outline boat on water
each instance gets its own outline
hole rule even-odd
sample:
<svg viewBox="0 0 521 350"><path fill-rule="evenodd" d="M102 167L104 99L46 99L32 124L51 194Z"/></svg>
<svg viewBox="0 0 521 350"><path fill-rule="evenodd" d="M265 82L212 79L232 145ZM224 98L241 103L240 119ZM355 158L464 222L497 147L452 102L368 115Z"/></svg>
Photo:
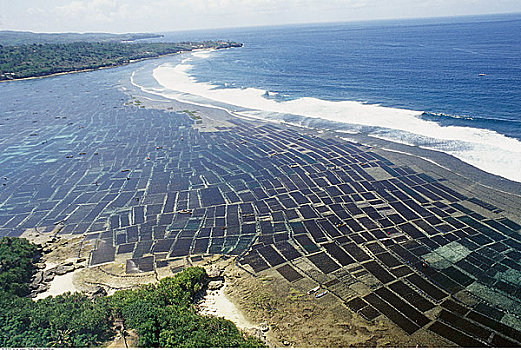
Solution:
<svg viewBox="0 0 521 350"><path fill-rule="evenodd" d="M328 290L326 290L320 293L316 294L315 293L315 298L317 298L317 299L327 294L328 294Z"/></svg>
<svg viewBox="0 0 521 350"><path fill-rule="evenodd" d="M308 291L308 294L312 294L319 290L320 286L317 286L313 288Z"/></svg>

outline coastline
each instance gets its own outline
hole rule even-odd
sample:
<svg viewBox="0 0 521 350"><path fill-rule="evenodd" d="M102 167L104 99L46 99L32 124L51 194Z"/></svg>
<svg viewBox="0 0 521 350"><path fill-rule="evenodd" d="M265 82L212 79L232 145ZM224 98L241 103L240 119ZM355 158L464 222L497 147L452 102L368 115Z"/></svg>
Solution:
<svg viewBox="0 0 521 350"><path fill-rule="evenodd" d="M448 347L453 345L435 333L419 331L405 341L399 340L401 332L395 325L387 319L377 318L376 328L361 331L374 336L363 337L358 330L366 328L368 322L353 312L344 320L335 319L333 315L346 312L344 301L334 292L330 292L328 297L323 299L332 305L330 310L311 308L321 316L310 321L302 319L301 308L292 311L290 304L299 304L294 300L305 300L305 291L313 287L313 282L307 279L289 284L272 268L255 275L252 270L231 281L228 288L230 298L244 315L256 323L268 323L270 327L267 338L274 347L295 346L299 347L316 346L338 347L350 345L378 347L387 346L409 346ZM226 125L223 130L233 130L234 126L229 126L231 120L244 120L259 127L273 125L283 131L298 135L307 134L315 138L340 142L354 142L400 166L405 166L426 174L439 181L449 188L459 192L470 199L477 198L499 208L497 212L493 212L469 200L465 200L464 204L478 215L488 218L496 218L505 217L517 222L521 216L521 184L480 170L452 156L443 153L386 141L363 134L347 135L339 132L318 130L281 123L273 123L269 121L245 118L223 109L176 100L157 99L157 96L133 92L149 108L168 110L195 110L202 119L202 124L193 126L201 132L205 132L206 125ZM498 296L487 292L473 293L478 288L486 288L471 286L453 296L457 301L462 303L495 305L493 300ZM277 311L271 311L254 300L273 300ZM346 332L342 334L334 324L349 324L353 333ZM513 327L519 326L516 320L507 314L504 322ZM436 319L441 309L436 309L428 316ZM300 271L301 266L307 266L302 262L290 264ZM368 293L367 287L359 286L361 293ZM329 342L320 342L320 338L329 339ZM218 131L210 127L207 131ZM318 280L321 284L329 280ZM309 300L314 306L315 300ZM288 338L288 334L296 335Z"/></svg>
<svg viewBox="0 0 521 350"><path fill-rule="evenodd" d="M229 126L229 119L236 119L251 121L260 125L273 123L281 127L309 133L317 137L331 137L335 139L355 142L365 146L370 147L391 158L400 159L409 164L421 163L423 168L428 171L434 170L446 176L464 183L468 186L475 185L484 187L480 192L485 192L490 189L498 193L502 193L507 197L512 196L515 204L517 199L521 204L521 183L484 171L449 154L439 151L426 149L418 146L408 145L371 136L366 133L349 134L332 130L324 130L287 123L283 121L272 121L247 117L229 110L223 107L213 106L172 98L154 95L139 90L132 93L141 99L146 101L147 108L154 108L166 110L173 104L175 110L198 110L198 114L210 125L221 124ZM193 125L201 131L206 131L196 124ZM508 205L508 201L501 201L503 205ZM517 212L514 205L512 209ZM215 131L213 128L207 131Z"/></svg>
<svg viewBox="0 0 521 350"><path fill-rule="evenodd" d="M463 200L435 199L420 203L430 210L438 204L446 209L453 205L454 211L438 217L443 218L476 218L481 221L501 220L505 217L518 221L520 217L521 204L519 185L480 171L446 154L374 138L365 134L348 135L341 133L297 126L286 123L247 118L222 108L171 100L143 93L130 85L125 94L113 94L119 98L102 101L103 91L98 95L100 105L111 103L116 112L112 116L118 128L128 127L133 132L149 120L156 129L143 128L143 134L119 134L117 130L109 128L102 117L84 128L75 124L69 131L71 136L85 137L80 149L71 147L66 153L79 155L61 157L61 170L68 166L90 170L90 159L96 159L97 163L105 166L107 177L112 176L117 181L103 180L97 181L101 166L93 169L94 175L74 191L69 188L62 188L79 196L70 199L77 207L67 206L69 213L59 224L61 230L60 237L68 237L67 232L74 232L73 237L83 243L68 252L78 258L80 252L89 266L77 272L76 285L104 287L109 294L115 290L130 288L138 284L156 282L162 277L169 276L185 267L204 263L204 259L217 250L210 250L211 245L195 253L196 239L200 228L212 228L212 241L228 235L228 228L217 220L217 208L237 208L255 201L242 198L223 202L227 205L203 204L201 192L216 183L228 186L237 184L235 176L242 176L249 181L284 181L298 172L321 178L338 170L337 165L351 174L370 174L375 185L385 182L400 184L400 179L408 176L396 176L383 170L385 164L374 158L365 159L375 153L388 160L394 169L412 169L412 173L429 176L435 182L469 197ZM403 276L419 276L426 281L432 271L418 263L414 266L397 254L391 247L413 247L415 253L426 261L434 255L446 253L444 248L456 246L443 240L426 254L426 244L419 251L416 238L440 238L439 232L424 232L420 237L407 236L405 231L398 231L372 237L370 241L361 236L376 230L351 231L319 241L321 252L304 250L307 246L297 242L294 232L288 225L305 222L324 223L328 220L338 228L342 227L335 215L334 202L386 212L391 209L382 209L384 202L403 203L415 203L413 197L406 197L406 191L394 190L402 195L390 200L385 196L388 192L378 192L379 198L360 198L359 193L371 192L362 188L356 191L357 197L327 195L324 190L333 188L325 181L311 186L304 185L292 189L279 186L280 192L267 190L266 202L277 199L281 193L286 196L301 189L307 195L314 191L330 202L318 200L305 207L316 211L311 220L303 213L285 221L276 219L272 213L285 209L264 210L253 215L255 221L283 223L288 234L286 243L298 248L300 256L273 265L259 271L254 269L254 262L242 259L251 252L256 253L260 260L271 265L271 261L257 252L264 248L279 249L278 241L260 241L263 236L260 226L256 226L254 233L244 232L258 240L242 246L233 261L233 270L224 276L228 278L223 294L216 294L234 303L246 319L253 324L265 324L267 338L272 346L325 346L329 347L358 346L362 347L437 346L454 346L441 335L432 331L433 325L439 325L438 317L448 310L445 306L447 302L455 303L469 312L483 312L477 307L495 307L501 322L516 326L515 315L497 305L485 292L475 297L472 292L483 292L484 286L477 281L456 292L445 293L441 299L434 299L422 292L421 285L416 287L433 307L423 314L427 319L427 325L414 325L411 335L381 312L369 319L350 304L355 300L379 300L377 295L387 296L395 282L409 286L413 284ZM188 163L193 159L200 160L209 154L208 164L219 167L219 175L224 176L206 183L190 184L187 190L202 201L190 205L185 198L163 211L168 194L166 189L155 188L148 193L148 189L159 182L152 182L150 174L158 169L166 176L180 169L184 172L202 171L200 166ZM369 260L356 261L332 271L319 271L320 261L312 260L318 256L328 258L326 248L332 245L352 253L355 247L366 252ZM113 192L110 213L103 212L96 231L87 231L87 226L81 227L84 231L75 228L99 201L101 191ZM369 270L377 266L386 271L396 271L395 265L389 267L381 260L382 250L411 275L401 275L394 279L381 281ZM149 205L143 212L157 210L140 237L138 233L143 227L129 223L135 216L134 208ZM136 186L138 178L145 187L111 191L106 186L109 182ZM95 145L89 142L92 138L90 134L104 128L108 131L108 136ZM489 254L494 246L499 250L515 240L503 237L484 251ZM240 159L226 162L218 155L222 148L233 154L241 154ZM281 268L290 266L301 277L291 281L282 274ZM128 206L114 205L113 198L123 193L127 196ZM178 241L189 242L186 256L174 250ZM497 206L496 210L487 208L469 200L478 198ZM351 176L351 180L343 180L344 184L362 185L369 181ZM174 227L170 229L169 224L178 223L185 219L199 225ZM424 218L413 220L405 216L405 225L395 224L394 228L411 226ZM242 223L250 221L251 215L237 210L236 214ZM349 216L361 222L370 217L361 212ZM244 159L256 162L254 166L264 167L256 172L245 163L241 163ZM319 296L308 292L318 286L329 293ZM114 165L112 161L118 158L119 153L129 154L129 158ZM150 243L148 247L137 253L138 240ZM125 103L125 97L130 100L130 95L139 97L139 104ZM472 215L455 209L462 204L472 211ZM80 199L80 195L96 192L99 197ZM83 114L69 115L70 121L82 120ZM464 237L480 235L475 233L467 234L461 230L455 231ZM323 156L314 163L308 155L318 157L319 152ZM402 297L407 303L411 300L398 293L398 304ZM248 189L244 186L236 192L243 195ZM53 90L60 84L57 80L50 83ZM15 183L7 182L6 192L10 190ZM128 135L133 142L120 142ZM400 316L403 310L398 308L398 319L411 316ZM162 214L166 218L156 230ZM457 250L468 253L460 243ZM183 150L183 160L179 160L179 149ZM47 165L39 176L50 177L45 172ZM423 181L412 186L422 189ZM57 261L65 261L64 256L56 256ZM265 169L275 169L276 173L267 173ZM369 247L378 246L380 250L371 251ZM343 150L353 151L351 158ZM53 123L65 123L57 118ZM136 231L126 230L133 225ZM109 107L103 107L109 116ZM455 271L459 265L451 264ZM416 322L414 316L408 324ZM90 211L80 211L87 206ZM220 256L225 261L230 256ZM161 244L170 243L165 249ZM169 111L161 114L156 110ZM212 223L206 224L208 216ZM237 232L229 236L240 236ZM173 191L184 192L178 188ZM354 159L349 163L345 159ZM225 309L231 304L225 303ZM154 236L146 236L152 232Z"/></svg>
<svg viewBox="0 0 521 350"><path fill-rule="evenodd" d="M432 120L422 117L433 107L393 107L393 102L381 105L377 102L364 103L347 97L341 100L316 97L321 94L291 93L281 99L274 97L278 92L266 91L254 82L248 82L252 77L245 75L237 68L238 78L230 80L240 82L241 87L226 82L227 78L221 77L214 81L208 81L201 75L201 81L193 74L208 74L213 77L211 71L205 73L207 63L197 60L184 60L176 65L158 64L151 73L157 82L150 86L163 87L152 93L169 98L170 90L181 93L187 102L208 99L214 101L216 105L234 106L229 109L240 108L240 113L266 120L285 120L292 123L327 129L345 129L354 132L368 133L383 140L390 139L397 143L414 144L425 149L435 149L454 156L487 172L520 182L521 158L521 141L512 134L499 131L495 128L472 123L454 123ZM218 55L212 60L217 65L224 64L225 56ZM192 65L199 66L194 72L186 70ZM240 57L232 53L229 59ZM272 98L265 98L266 93L270 94ZM233 70L224 70L233 74ZM226 88L219 88L222 83ZM150 85L144 84L145 88Z"/></svg>
<svg viewBox="0 0 521 350"><path fill-rule="evenodd" d="M144 58L132 60L126 63L118 65L104 66L96 68L83 69L64 72L55 73L46 75L29 77L21 78L10 79L0 80L0 83L6 82L19 81L39 79L47 78L57 76L80 73L89 72L100 70L107 69L122 67L135 63L143 61L181 54L188 52L192 52L197 50L193 50L191 51L182 51L174 53L167 54Z"/></svg>
<svg viewBox="0 0 521 350"><path fill-rule="evenodd" d="M65 72L54 73L40 76L34 76L22 78L8 79L0 80L0 83L9 82L29 80L40 79L64 75L79 73L90 72L99 70L115 68L127 66L134 63L171 56L192 52L214 50L227 49L231 47L225 47L221 48L205 48L189 50L183 50L173 53L159 55L151 57L147 57L138 59L132 59L125 63L116 65L102 66L95 68L90 68L74 70L69 71Z"/></svg>

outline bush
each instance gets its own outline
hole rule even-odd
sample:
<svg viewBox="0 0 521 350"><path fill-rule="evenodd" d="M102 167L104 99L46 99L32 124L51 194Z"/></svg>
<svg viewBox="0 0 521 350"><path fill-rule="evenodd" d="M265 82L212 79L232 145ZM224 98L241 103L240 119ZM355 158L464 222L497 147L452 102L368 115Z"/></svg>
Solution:
<svg viewBox="0 0 521 350"><path fill-rule="evenodd" d="M158 283L141 286L133 290L118 291L113 296L97 298L94 302L82 293L67 293L37 301L21 296L27 294L27 285L34 270L33 261L38 255L38 248L23 239L3 238L0 243L0 347L99 347L114 337L114 319L121 319L127 329L135 329L139 335L139 347L260 347L264 344L257 339L244 336L232 322L223 319L198 315L193 306L197 293L204 289L207 278L205 270L199 267L188 268L172 277L164 278Z"/></svg>
<svg viewBox="0 0 521 350"><path fill-rule="evenodd" d="M38 248L24 239L8 237L4 237L0 239L0 290L19 296L26 296L29 292L28 284L35 270L33 263L38 257Z"/></svg>

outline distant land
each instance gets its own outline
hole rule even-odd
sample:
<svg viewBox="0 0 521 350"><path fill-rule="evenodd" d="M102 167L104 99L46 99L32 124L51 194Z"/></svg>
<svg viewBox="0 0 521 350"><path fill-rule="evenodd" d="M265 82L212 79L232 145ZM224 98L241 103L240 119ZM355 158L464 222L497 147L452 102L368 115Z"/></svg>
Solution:
<svg viewBox="0 0 521 350"><path fill-rule="evenodd" d="M150 33L129 33L123 34L101 33L38 33L26 31L0 31L0 45L21 45L37 43L46 44L55 43L68 43L81 41L84 42L130 42L138 40L157 38L164 37L160 34Z"/></svg>
<svg viewBox="0 0 521 350"><path fill-rule="evenodd" d="M23 32L5 32L0 32L0 81L40 77L73 72L118 66L137 60L147 59L197 49L218 49L243 46L240 43L222 41L184 42L176 43L136 43L132 41L162 36L157 34L119 34L97 33L78 34L74 33L54 34Z"/></svg>

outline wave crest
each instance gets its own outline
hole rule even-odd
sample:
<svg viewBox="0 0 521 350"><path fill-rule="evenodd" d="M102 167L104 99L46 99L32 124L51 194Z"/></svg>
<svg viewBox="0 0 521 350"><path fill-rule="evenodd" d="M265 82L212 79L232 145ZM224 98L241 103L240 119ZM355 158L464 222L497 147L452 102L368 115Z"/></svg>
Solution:
<svg viewBox="0 0 521 350"><path fill-rule="evenodd" d="M266 96L266 91L250 87L244 88L224 87L198 81L190 74L192 57L205 58L204 53L198 51L174 66L168 63L160 65L153 70L153 77L164 89L150 89L140 86L147 92L175 99L182 99L188 102L200 102L202 98L206 104L223 104L239 107L242 111L234 113L256 118L284 120L284 116L292 116L292 123L297 123L300 116L300 125L309 124L310 117L353 126L355 130L361 127L371 127L372 136L384 138L396 142L411 144L448 153L485 171L516 181L521 182L521 142L514 138L508 137L491 130L474 128L465 126L444 126L424 116L433 116L458 118L458 116L428 113L420 111L386 107L354 101L329 101L311 97L304 97L292 100L282 101Z"/></svg>

